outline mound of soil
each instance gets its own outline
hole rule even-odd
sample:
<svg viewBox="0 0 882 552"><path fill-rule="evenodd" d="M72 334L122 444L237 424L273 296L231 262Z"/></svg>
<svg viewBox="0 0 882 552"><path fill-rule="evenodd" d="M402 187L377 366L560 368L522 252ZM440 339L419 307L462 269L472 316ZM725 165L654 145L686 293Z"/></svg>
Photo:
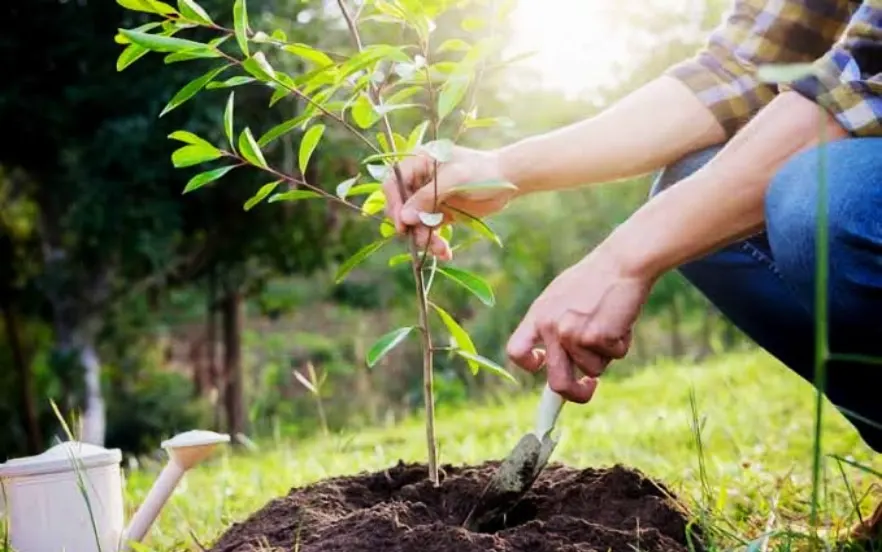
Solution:
<svg viewBox="0 0 882 552"><path fill-rule="evenodd" d="M233 525L214 545L210 552L249 552L275 550L310 552L588 552L687 551L687 518L667 488L634 470L623 467L578 470L555 464L548 466L525 497L507 516L504 527L489 527L477 534L460 527L499 462L490 462L477 466L459 467L443 466L441 486L435 488L427 479L426 466L403 463L384 471L330 479L291 491L287 496L275 499L244 521ZM693 525L688 538L695 550L702 550Z"/></svg>

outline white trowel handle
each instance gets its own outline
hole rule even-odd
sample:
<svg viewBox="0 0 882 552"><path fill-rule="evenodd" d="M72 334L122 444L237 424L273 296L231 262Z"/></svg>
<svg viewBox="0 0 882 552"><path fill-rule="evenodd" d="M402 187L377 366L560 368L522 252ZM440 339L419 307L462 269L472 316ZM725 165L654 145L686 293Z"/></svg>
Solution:
<svg viewBox="0 0 882 552"><path fill-rule="evenodd" d="M535 435L541 440L544 435L553 428L564 403L564 399L550 388L547 383L544 387L537 411Z"/></svg>

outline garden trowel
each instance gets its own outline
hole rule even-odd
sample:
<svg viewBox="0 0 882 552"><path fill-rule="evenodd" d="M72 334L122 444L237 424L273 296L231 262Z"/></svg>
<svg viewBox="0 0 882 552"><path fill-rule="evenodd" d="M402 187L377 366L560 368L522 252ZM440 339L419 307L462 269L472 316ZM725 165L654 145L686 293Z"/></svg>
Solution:
<svg viewBox="0 0 882 552"><path fill-rule="evenodd" d="M551 433L563 405L563 398L555 392L546 384L543 391L537 411L535 430L523 436L512 451L502 462L483 490L481 495L462 525L472 531L480 531L498 521L513 508L530 488L546 465L550 456L557 444L551 437Z"/></svg>

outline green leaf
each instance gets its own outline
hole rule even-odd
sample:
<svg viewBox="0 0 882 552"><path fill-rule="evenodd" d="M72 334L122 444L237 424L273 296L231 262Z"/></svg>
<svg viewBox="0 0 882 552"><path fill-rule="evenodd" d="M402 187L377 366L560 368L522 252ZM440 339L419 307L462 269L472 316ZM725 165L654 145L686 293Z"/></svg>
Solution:
<svg viewBox="0 0 882 552"><path fill-rule="evenodd" d="M288 120L273 127L258 139L258 143L262 148L277 138L289 132L308 119L308 115L305 114Z"/></svg>
<svg viewBox="0 0 882 552"><path fill-rule="evenodd" d="M271 38L278 41L283 42L287 42L288 40L286 33L280 29L275 29L271 34Z"/></svg>
<svg viewBox="0 0 882 552"><path fill-rule="evenodd" d="M816 71L813 63L809 62L805 63L762 64L757 68L757 76L761 82L772 83L788 83L811 75Z"/></svg>
<svg viewBox="0 0 882 552"><path fill-rule="evenodd" d="M214 147L211 143L189 131L183 130L177 130L168 135L169 139L180 141L184 143L195 145L203 145L209 147Z"/></svg>
<svg viewBox="0 0 882 552"><path fill-rule="evenodd" d="M230 65L224 65L214 69L191 81L178 91L163 109L159 116L163 116L193 97L204 88L206 84L219 74L228 68Z"/></svg>
<svg viewBox="0 0 882 552"><path fill-rule="evenodd" d="M440 225L444 218L444 213L440 212L431 213L427 212L419 212L418 215L419 218L423 224L431 228L438 227L436 226Z"/></svg>
<svg viewBox="0 0 882 552"><path fill-rule="evenodd" d="M247 126L240 135L238 140L239 152L245 159L254 165L263 168L267 168L267 164L260 149L260 147L256 142L249 128Z"/></svg>
<svg viewBox="0 0 882 552"><path fill-rule="evenodd" d="M198 174L191 178L184 190L183 193L188 193L197 189L224 176L235 167L235 165L218 168Z"/></svg>
<svg viewBox="0 0 882 552"><path fill-rule="evenodd" d="M275 194L269 198L268 202L273 203L281 201L291 202L306 199L313 199L323 197L318 193L311 190L303 190L297 189Z"/></svg>
<svg viewBox="0 0 882 552"><path fill-rule="evenodd" d="M198 145L187 145L173 152L172 157L172 163L177 168L186 167L216 159L222 156L222 152L213 146L200 144Z"/></svg>
<svg viewBox="0 0 882 552"><path fill-rule="evenodd" d="M429 124L429 121L424 121L415 127L410 134L407 141L407 151L412 151L422 144L425 134Z"/></svg>
<svg viewBox="0 0 882 552"><path fill-rule="evenodd" d="M384 335L373 344L367 352L366 356L367 366L372 367L405 339L415 327L411 326L397 329Z"/></svg>
<svg viewBox="0 0 882 552"><path fill-rule="evenodd" d="M235 151L234 133L234 123L233 119L234 111L234 92L231 92L228 98L224 113L224 125L225 133L232 149Z"/></svg>
<svg viewBox="0 0 882 552"><path fill-rule="evenodd" d="M335 283L340 284L352 270L366 259L385 245L389 241L388 237L371 243L358 250L355 254L344 262L339 268L335 276Z"/></svg>
<svg viewBox="0 0 882 552"><path fill-rule="evenodd" d="M225 81L220 82L214 81L207 84L206 89L230 88L254 82L257 79L251 77L239 75L230 78Z"/></svg>
<svg viewBox="0 0 882 552"><path fill-rule="evenodd" d="M132 29L134 31L147 31L157 27L161 25L161 22L153 21ZM128 45L132 42L125 36L121 33L118 32L114 37L114 41L119 44L124 45Z"/></svg>
<svg viewBox="0 0 882 552"><path fill-rule="evenodd" d="M371 193L365 201L361 209L364 214L371 215L378 213L384 209L386 202L385 194L382 189L380 189Z"/></svg>
<svg viewBox="0 0 882 552"><path fill-rule="evenodd" d="M486 26L486 21L481 18L477 17L468 17L463 20L461 24L461 28L467 32L475 32L482 29Z"/></svg>
<svg viewBox="0 0 882 552"><path fill-rule="evenodd" d="M245 56L249 56L248 40L247 38L248 20L247 9L245 0L235 0L233 8L234 28L234 32L239 46L242 52Z"/></svg>
<svg viewBox="0 0 882 552"><path fill-rule="evenodd" d="M454 145L452 141L448 139L440 139L428 143L423 146L423 149L432 157L440 163L449 162L452 156Z"/></svg>
<svg viewBox="0 0 882 552"><path fill-rule="evenodd" d="M495 117L493 118L472 118L464 120L464 125L466 129L481 128L485 128L499 126L509 128L515 125L511 119L503 117Z"/></svg>
<svg viewBox="0 0 882 552"><path fill-rule="evenodd" d="M360 94L351 109L353 119L358 126L362 129L366 129L376 123L379 117L376 113L372 104L366 94Z"/></svg>
<svg viewBox="0 0 882 552"><path fill-rule="evenodd" d="M388 238L394 236L396 232L394 224L389 218L384 218L379 227L380 233L384 238Z"/></svg>
<svg viewBox="0 0 882 552"><path fill-rule="evenodd" d="M361 162L367 164L388 159L392 159L398 161L415 155L413 153L405 152L399 151L401 152L394 152L373 154L361 160Z"/></svg>
<svg viewBox="0 0 882 552"><path fill-rule="evenodd" d="M176 13L176 10L166 3L155 0L117 0L117 3L124 8L134 11L139 11L147 13L153 13L163 15Z"/></svg>
<svg viewBox="0 0 882 552"><path fill-rule="evenodd" d="M368 195L373 193L381 189L381 184L377 183L368 183L364 184L358 185L352 187L348 192L347 196L350 197L358 195Z"/></svg>
<svg viewBox="0 0 882 552"><path fill-rule="evenodd" d="M452 281L469 291L474 295L483 303L488 306L493 306L495 303L495 298L491 287L484 279L466 270L448 266L443 268L439 267L437 271Z"/></svg>
<svg viewBox="0 0 882 552"><path fill-rule="evenodd" d="M399 104L416 94L421 92L425 89L420 86L409 86L411 87L404 88L395 93L387 98L386 101L388 104L393 105Z"/></svg>
<svg viewBox="0 0 882 552"><path fill-rule="evenodd" d="M466 351L460 350L455 350L454 352L468 361L476 363L482 368L487 369L496 374L509 380L514 383L518 382L511 374L498 364L480 355Z"/></svg>
<svg viewBox="0 0 882 552"><path fill-rule="evenodd" d="M214 24L212 20L204 9L195 2L195 0L178 0L178 8L181 14L188 19L210 25Z"/></svg>
<svg viewBox="0 0 882 552"><path fill-rule="evenodd" d="M468 88L469 82L468 78L462 77L456 77L448 80L440 92L438 102L438 116L442 119L449 115L463 99Z"/></svg>
<svg viewBox="0 0 882 552"><path fill-rule="evenodd" d="M212 49L208 45L201 43L189 40L125 29L119 29L119 32L133 43L152 51L163 52L178 52L184 50L204 51Z"/></svg>
<svg viewBox="0 0 882 552"><path fill-rule="evenodd" d="M251 197L247 200L243 207L244 211L248 211L268 196L279 184L283 182L282 180L277 180L264 185Z"/></svg>
<svg viewBox="0 0 882 552"><path fill-rule="evenodd" d="M274 82L276 73L267 61L263 52L257 52L251 57L242 62L242 68L255 77L263 81Z"/></svg>
<svg viewBox="0 0 882 552"><path fill-rule="evenodd" d="M359 179L360 175L356 175L356 176L345 180L336 186L336 192L337 196L344 200L347 197L355 182Z"/></svg>
<svg viewBox="0 0 882 552"><path fill-rule="evenodd" d="M366 167L368 171L372 178L380 182L384 182L389 172L389 167L385 165L369 164Z"/></svg>
<svg viewBox="0 0 882 552"><path fill-rule="evenodd" d="M442 308L434 303L430 303L434 308L456 343L457 348L476 355L477 351L468 333L455 321L453 317ZM474 360L469 360L468 364L473 374L477 374L480 364Z"/></svg>
<svg viewBox="0 0 882 552"><path fill-rule="evenodd" d="M164 59L164 63L169 64L177 62L199 59L204 59L217 58L221 57L221 53L213 49L199 50L195 50L190 49L168 54Z"/></svg>
<svg viewBox="0 0 882 552"><path fill-rule="evenodd" d="M480 235L495 243L501 248L503 245L501 239L487 224L478 218L470 217L465 224L474 231Z"/></svg>
<svg viewBox="0 0 882 552"><path fill-rule="evenodd" d="M298 159L300 172L305 175L306 168L310 159L320 140L325 130L325 124L318 124L309 128L305 133L301 141L299 151L299 157Z"/></svg>
<svg viewBox="0 0 882 552"><path fill-rule="evenodd" d="M283 47L284 50L314 64L320 68L322 68L334 65L333 60L325 53L306 44L298 43L290 44Z"/></svg>
<svg viewBox="0 0 882 552"><path fill-rule="evenodd" d="M453 38L445 40L437 49L435 53L441 53L449 51L466 51L470 49L471 45L461 39L457 38Z"/></svg>
<svg viewBox="0 0 882 552"><path fill-rule="evenodd" d="M388 262L388 266L392 267L405 262L410 262L411 258L410 254L406 253L401 253L390 258Z"/></svg>
<svg viewBox="0 0 882 552"><path fill-rule="evenodd" d="M510 182L499 179L495 179L491 180L469 182L457 185L450 188L450 192L467 192L508 190L517 191L517 186Z"/></svg>
<svg viewBox="0 0 882 552"><path fill-rule="evenodd" d="M136 61L148 53L150 50L136 44L129 44L120 54L117 60L116 67L117 71L122 71Z"/></svg>

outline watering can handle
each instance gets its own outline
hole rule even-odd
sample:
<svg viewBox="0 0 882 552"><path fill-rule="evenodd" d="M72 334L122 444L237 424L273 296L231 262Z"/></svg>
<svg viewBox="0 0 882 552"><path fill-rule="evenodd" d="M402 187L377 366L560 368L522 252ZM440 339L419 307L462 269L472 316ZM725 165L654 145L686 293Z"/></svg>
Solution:
<svg viewBox="0 0 882 552"><path fill-rule="evenodd" d="M536 420L535 435L541 440L554 426L564 403L564 399L550 388L547 382L544 387L537 411Z"/></svg>

